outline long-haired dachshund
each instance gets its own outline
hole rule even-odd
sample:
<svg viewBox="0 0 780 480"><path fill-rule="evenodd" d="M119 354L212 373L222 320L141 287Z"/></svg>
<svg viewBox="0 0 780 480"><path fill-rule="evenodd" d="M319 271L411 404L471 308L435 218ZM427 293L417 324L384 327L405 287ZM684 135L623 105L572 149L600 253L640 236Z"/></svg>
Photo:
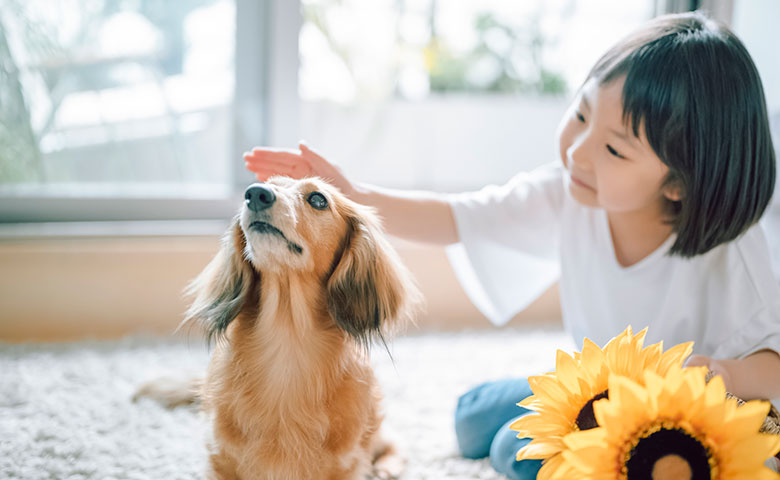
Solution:
<svg viewBox="0 0 780 480"><path fill-rule="evenodd" d="M173 386L153 382L140 389L138 396L150 396L164 403L183 403L197 383L198 396L213 422L213 438L209 446L210 459L209 479L362 479L371 472L384 479L398 476L404 464L395 448L380 437L380 392L368 359L367 348L374 339L383 340L388 328L409 321L420 295L410 275L384 237L373 209L354 203L319 178L296 180L275 176L266 183L253 184L245 191L246 202L222 241L222 249L189 287L194 299L183 324L200 323L216 342L205 379Z"/></svg>

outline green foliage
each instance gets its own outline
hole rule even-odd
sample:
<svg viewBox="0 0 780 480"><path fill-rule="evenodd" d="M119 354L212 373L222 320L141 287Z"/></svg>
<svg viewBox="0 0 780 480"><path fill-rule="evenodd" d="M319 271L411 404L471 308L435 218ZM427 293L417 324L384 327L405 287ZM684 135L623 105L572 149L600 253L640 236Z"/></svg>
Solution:
<svg viewBox="0 0 780 480"><path fill-rule="evenodd" d="M46 181L43 157L39 146L41 138L52 130L57 111L67 94L74 91L98 89L116 85L116 81L105 70L90 71L85 67L70 65L75 52L82 51L94 41L95 34L104 20L121 11L136 9L166 35L165 57L160 59L161 69L168 74L181 73L183 44L182 19L188 12L215 0L194 0L169 2L165 0L103 0L84 2L79 6L79 25L75 35L62 35L63 25L39 15L42 2L33 3L27 0L0 0L0 184L21 183L38 183ZM45 93L38 92L38 96L47 95L48 115L36 125L31 122L28 82L33 77L36 84L45 85ZM24 64L20 64L15 54L24 57Z"/></svg>
<svg viewBox="0 0 780 480"><path fill-rule="evenodd" d="M43 177L42 161L37 138L31 125L29 108L25 99L19 75L19 71L13 58L9 47L6 35L7 30L0 17L0 184L31 182L41 181Z"/></svg>
<svg viewBox="0 0 780 480"><path fill-rule="evenodd" d="M565 93L567 89L566 82L562 75L545 67L542 61L542 52L548 41L542 34L538 27L538 18L532 19L521 29L502 23L493 13L483 13L474 20L474 28L478 38L476 45L468 53L456 55L452 53L442 41L434 35L425 52L427 65L429 72L431 90L439 92L472 92L483 91L501 93L538 93L548 95L559 95ZM480 64L488 64L493 66L493 76L486 81L476 82L469 77ZM523 72L519 72L512 61L520 56L531 67ZM504 48L500 49L490 40L490 36L503 39Z"/></svg>
<svg viewBox="0 0 780 480"><path fill-rule="evenodd" d="M473 19L473 30L477 37L477 43L467 52L455 51L448 43L448 39L438 34L436 30L437 14L437 0L433 0L425 13L430 39L422 51L431 92L462 92L525 93L549 95L565 94L568 87L562 74L546 66L542 60L544 51L551 43L552 39L546 37L539 27L543 11L542 6L522 27L502 22L494 13L482 13ZM342 62L354 79L358 90L362 87L355 72L359 69L352 45L338 40L337 22L330 20L329 12L350 7L346 0L308 0L303 2L303 16L305 22L317 28L328 43L330 49ZM396 24L396 43L400 50L413 50L419 48L418 44L404 45L399 28ZM400 12L395 21L407 14L407 2L399 1L395 3ZM394 64L396 78L389 80L395 82L401 67L397 59L386 59ZM523 65L522 72L515 66L518 61ZM496 37L500 39L497 46Z"/></svg>

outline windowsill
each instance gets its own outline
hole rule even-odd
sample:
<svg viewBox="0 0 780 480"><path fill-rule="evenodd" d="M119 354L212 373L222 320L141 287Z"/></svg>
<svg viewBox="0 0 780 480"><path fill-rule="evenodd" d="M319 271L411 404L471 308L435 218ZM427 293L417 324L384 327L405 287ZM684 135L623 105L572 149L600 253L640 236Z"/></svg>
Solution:
<svg viewBox="0 0 780 480"><path fill-rule="evenodd" d="M175 237L179 236L196 237L221 235L227 228L229 220L153 220L151 221L115 221L16 223L0 224L0 241L45 239L58 238L108 238L121 237L125 238L150 237Z"/></svg>
<svg viewBox="0 0 780 480"><path fill-rule="evenodd" d="M232 217L242 203L242 191L221 198L153 197L122 198L118 197L64 197L60 198L44 197L0 197L0 219L7 223L54 223L77 222L135 222L158 221L164 224L172 219L184 221L215 220L224 220Z"/></svg>

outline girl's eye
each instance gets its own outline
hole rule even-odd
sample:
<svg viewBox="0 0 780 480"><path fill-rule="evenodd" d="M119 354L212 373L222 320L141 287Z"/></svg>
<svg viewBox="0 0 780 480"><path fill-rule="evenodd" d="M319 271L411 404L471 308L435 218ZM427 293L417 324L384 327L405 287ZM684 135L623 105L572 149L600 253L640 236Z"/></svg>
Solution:
<svg viewBox="0 0 780 480"><path fill-rule="evenodd" d="M314 208L318 210L324 210L328 208L328 204L327 200L325 196L319 192L311 192L307 198L307 202Z"/></svg>
<svg viewBox="0 0 780 480"><path fill-rule="evenodd" d="M625 157L618 152L608 144L606 146L609 153L619 158L624 159Z"/></svg>
<svg viewBox="0 0 780 480"><path fill-rule="evenodd" d="M585 123L585 119L581 112L579 111L575 111L576 117L580 122Z"/></svg>

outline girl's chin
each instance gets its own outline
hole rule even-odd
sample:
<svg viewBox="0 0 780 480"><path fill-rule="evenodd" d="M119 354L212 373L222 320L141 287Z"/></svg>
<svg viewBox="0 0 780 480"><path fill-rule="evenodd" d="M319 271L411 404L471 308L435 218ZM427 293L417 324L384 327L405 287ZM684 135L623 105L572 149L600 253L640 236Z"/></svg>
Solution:
<svg viewBox="0 0 780 480"><path fill-rule="evenodd" d="M569 186L569 192L574 199L579 203L584 206L589 207L599 207L599 206L596 194L593 190L587 189L576 184L570 181Z"/></svg>

